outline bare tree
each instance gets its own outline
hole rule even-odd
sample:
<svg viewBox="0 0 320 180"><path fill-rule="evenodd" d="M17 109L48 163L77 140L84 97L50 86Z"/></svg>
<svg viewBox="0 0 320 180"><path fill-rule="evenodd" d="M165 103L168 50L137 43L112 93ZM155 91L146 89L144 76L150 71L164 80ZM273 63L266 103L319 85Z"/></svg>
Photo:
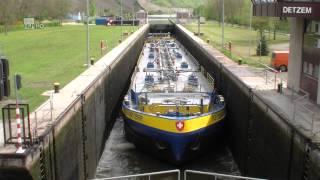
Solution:
<svg viewBox="0 0 320 180"><path fill-rule="evenodd" d="M1 0L0 3L0 25L1 23L4 27L4 32L7 36L9 25L12 24L14 22L15 14L12 12L15 12L15 0Z"/></svg>

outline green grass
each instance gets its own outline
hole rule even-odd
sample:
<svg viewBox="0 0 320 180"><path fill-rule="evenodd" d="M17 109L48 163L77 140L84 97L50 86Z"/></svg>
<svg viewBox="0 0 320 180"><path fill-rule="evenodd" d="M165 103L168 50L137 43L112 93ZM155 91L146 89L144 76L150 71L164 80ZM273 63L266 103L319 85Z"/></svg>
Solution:
<svg viewBox="0 0 320 180"><path fill-rule="evenodd" d="M86 63L86 30L85 26L64 26L60 27L52 27L41 30L34 30L10 32L7 36L0 34L0 44L5 55L9 59L10 67L10 75L11 81L13 73L17 73L22 75L23 88L19 92L20 98L28 102L32 110L33 109L49 98L41 95L44 92L52 89L54 82L59 82L62 87L72 80L78 75L85 70L84 64ZM91 46L90 54L98 60L100 56L100 40L108 40L108 50L116 46L121 36L121 27L111 26L113 27L97 26L91 26L90 40ZM137 27L124 26L124 31L130 32L137 29Z"/></svg>
<svg viewBox="0 0 320 180"><path fill-rule="evenodd" d="M256 48L258 43L259 37L258 33L255 31L250 32L248 28L231 27L230 25L225 26L225 47L228 47L228 42L232 42L232 54L228 51L224 50L225 54L230 57L236 61L241 58L244 63L254 66L259 66L258 63L259 62L266 64L270 64L270 56L264 56L260 57L256 55ZM221 40L221 27L218 23L209 21L205 24L201 24L200 30L205 35L200 37L205 41L209 39L212 46L222 51ZM282 34L277 34L276 39L277 40L273 40L273 34L266 33L267 38L270 51L271 52L270 46L276 44L289 43L289 36ZM184 26L192 32L197 32L198 28L197 24L193 23L194 24L188 24ZM249 44L251 39L251 45Z"/></svg>

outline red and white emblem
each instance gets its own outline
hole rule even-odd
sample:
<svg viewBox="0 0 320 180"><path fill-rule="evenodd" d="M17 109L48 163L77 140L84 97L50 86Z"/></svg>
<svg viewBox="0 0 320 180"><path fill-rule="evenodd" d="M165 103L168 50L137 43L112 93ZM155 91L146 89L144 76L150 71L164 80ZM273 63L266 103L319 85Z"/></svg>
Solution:
<svg viewBox="0 0 320 180"><path fill-rule="evenodd" d="M179 121L177 122L176 123L176 127L178 131L182 131L184 128L185 127L185 123L183 121Z"/></svg>

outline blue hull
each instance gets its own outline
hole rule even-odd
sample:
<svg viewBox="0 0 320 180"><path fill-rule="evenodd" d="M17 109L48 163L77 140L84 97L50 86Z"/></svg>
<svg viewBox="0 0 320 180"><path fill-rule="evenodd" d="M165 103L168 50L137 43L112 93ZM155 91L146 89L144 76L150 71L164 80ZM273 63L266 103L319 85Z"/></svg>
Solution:
<svg viewBox="0 0 320 180"><path fill-rule="evenodd" d="M159 158L175 164L181 164L185 162L189 161L195 158L203 153L212 147L218 147L222 144L220 142L224 140L223 133L224 120L223 120L212 125L193 132L180 134L176 133L172 133L156 129L136 122L126 118L125 121L125 130L127 139L135 144L137 148L142 150Z"/></svg>

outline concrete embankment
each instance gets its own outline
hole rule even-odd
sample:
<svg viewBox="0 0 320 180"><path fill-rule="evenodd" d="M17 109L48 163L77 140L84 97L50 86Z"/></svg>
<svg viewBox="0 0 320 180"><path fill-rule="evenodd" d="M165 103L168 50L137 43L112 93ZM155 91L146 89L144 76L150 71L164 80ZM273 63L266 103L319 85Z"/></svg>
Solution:
<svg viewBox="0 0 320 180"><path fill-rule="evenodd" d="M280 111L266 101L259 91L268 91L268 89L256 91L254 87L259 86L264 80L252 74L246 66L241 66L234 62L190 32L180 25L175 25L175 33L177 38L198 61L202 67L206 71L215 79L215 84L220 92L224 95L227 103L227 129L228 143L234 157L243 175L272 179L286 179L290 180L299 179L319 180L320 176L320 156L319 147L315 144L295 127L289 121Z"/></svg>
<svg viewBox="0 0 320 180"><path fill-rule="evenodd" d="M0 156L0 179L40 179L81 180L93 177L104 146L104 144L119 108L124 94L129 84L131 76L144 43L145 38L149 30L149 25L145 25L93 65L62 89L59 94L54 94L52 99L53 109L53 116L51 120L47 122L43 121L39 118L31 117L32 121L38 120L38 132L39 136L35 138L36 143L22 154L15 154L15 148L8 146L1 149ZM37 113L38 114L50 108L44 108L50 104L47 101Z"/></svg>

